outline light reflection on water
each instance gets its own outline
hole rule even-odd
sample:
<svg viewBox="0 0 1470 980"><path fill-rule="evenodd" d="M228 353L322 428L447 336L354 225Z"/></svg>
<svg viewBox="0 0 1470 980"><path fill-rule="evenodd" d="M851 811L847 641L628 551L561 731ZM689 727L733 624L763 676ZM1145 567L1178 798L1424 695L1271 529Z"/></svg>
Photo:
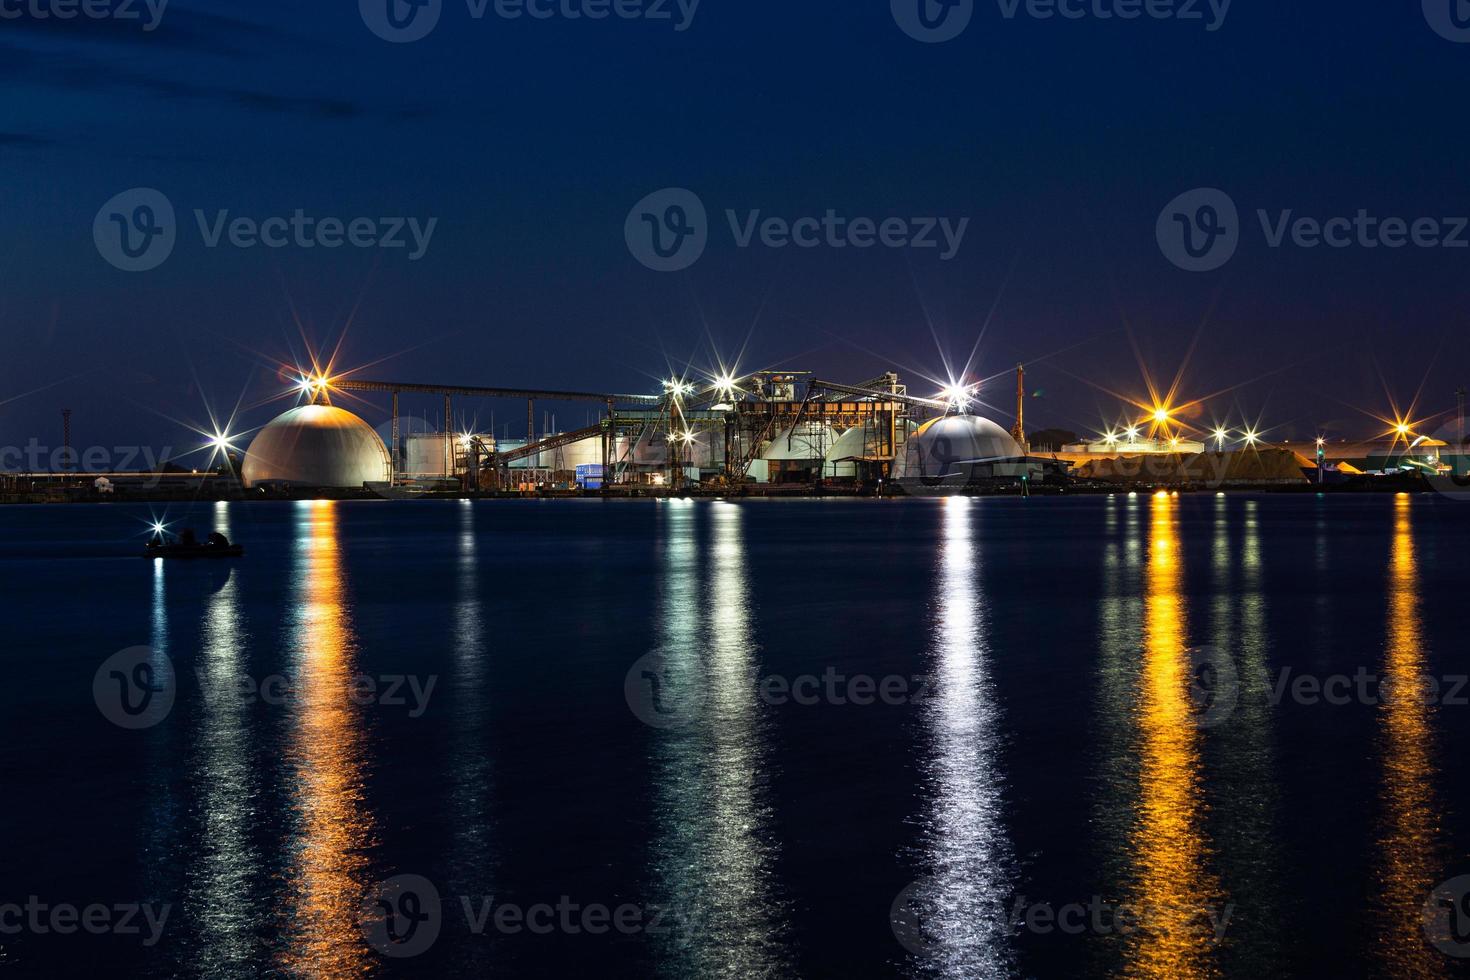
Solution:
<svg viewBox="0 0 1470 980"><path fill-rule="evenodd" d="M1014 854L1005 830L1004 779L997 757L1003 733L997 692L990 676L989 608L982 590L983 570L978 517L982 505L968 498L955 497L944 500L929 672L933 678L933 696L923 707L929 742L925 767L925 810L920 819L922 863L927 875L912 899L930 953L922 961L925 971L945 977L1001 977L1013 974L1015 963L1008 918L1015 877Z"/></svg>
<svg viewBox="0 0 1470 980"><path fill-rule="evenodd" d="M481 597L480 564L476 533L476 507L466 500L459 507L459 529L452 641L454 670L450 694L453 713L452 740L447 749L446 782L450 787L454 832L453 877L449 885L455 894L492 895L493 796L492 753L488 751L487 706L494 692L489 688L490 652L486 640L486 621ZM480 943L475 946L477 953L489 944Z"/></svg>
<svg viewBox="0 0 1470 980"><path fill-rule="evenodd" d="M1440 810L1433 784L1439 775L1435 761L1432 708L1419 681L1429 673L1422 628L1418 560L1411 497L1397 497L1389 564L1385 659L1379 713L1382 775L1375 875L1378 901L1377 956L1386 973L1399 978L1446 975L1451 965L1443 955L1426 945L1421 908L1430 891L1444 875L1440 839Z"/></svg>
<svg viewBox="0 0 1470 980"><path fill-rule="evenodd" d="M1099 800L1100 850L1106 879L1115 890L1101 897L1128 909L1141 920L1132 932L1101 937L1109 955L1108 971L1134 977L1204 977L1220 975L1218 948L1205 911L1222 909L1229 900L1210 866L1213 851L1205 825L1203 736L1193 713L1188 611L1177 498L1159 494L1147 503L1147 549L1138 498L1127 498L1123 543L1109 543L1100 618L1101 629L1099 701L1104 794Z"/></svg>
<svg viewBox="0 0 1470 980"><path fill-rule="evenodd" d="M659 967L666 975L739 978L789 975L784 906L778 902L772 882L776 847L770 833L771 812L767 783L774 763L766 747L769 737L752 682L758 664L751 627L753 613L747 580L742 507L723 503L702 510L712 528L707 559L707 588L700 589L697 527L701 509L687 502L674 501L660 508L665 556L658 613L660 653L677 688L692 678L705 686L702 712L688 727L657 732L654 756L657 831L653 847L657 900L667 906L675 932L659 938Z"/></svg>
<svg viewBox="0 0 1470 980"><path fill-rule="evenodd" d="M289 940L281 964L296 975L331 978L363 975L377 965L359 931L359 912L366 885L366 852L374 833L372 818L364 807L364 738L351 693L355 637L347 605L338 536L338 503L314 500L296 505L294 576L296 596L284 643L295 658L291 674L295 686L287 764L292 773L294 827L287 845L290 856L284 925Z"/></svg>
<svg viewBox="0 0 1470 980"><path fill-rule="evenodd" d="M231 568L223 586L205 599L201 627L201 644L195 667L203 694L200 713L189 751L195 758L195 780L203 833L189 865L187 902L201 937L199 966L212 976L252 976L260 947L257 931L258 903L248 901L260 869L260 859L251 836L251 821L258 790L247 703L233 695L238 681L246 673L245 636L239 605L239 587ZM230 537L228 508L216 506L215 529Z"/></svg>
<svg viewBox="0 0 1470 980"><path fill-rule="evenodd" d="M1276 778L1275 737L1270 704L1268 610L1258 501L1243 501L1239 550L1232 546L1229 499L1216 497L1211 550L1211 645L1234 666L1237 689L1235 706L1224 722L1206 729L1206 767L1210 772L1211 828L1221 873L1231 898L1230 917L1221 938L1227 974L1268 972L1279 960L1281 949L1279 878L1283 863L1278 847L1280 792Z"/></svg>

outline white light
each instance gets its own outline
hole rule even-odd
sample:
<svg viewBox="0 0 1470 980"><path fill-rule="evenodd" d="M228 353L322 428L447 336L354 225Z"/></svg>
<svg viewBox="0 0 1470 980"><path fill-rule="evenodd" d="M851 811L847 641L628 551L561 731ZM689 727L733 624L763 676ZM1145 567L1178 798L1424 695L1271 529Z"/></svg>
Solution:
<svg viewBox="0 0 1470 980"><path fill-rule="evenodd" d="M1136 442L1139 432L1138 428L1134 427L1129 427L1125 433L1129 442Z"/></svg>
<svg viewBox="0 0 1470 980"><path fill-rule="evenodd" d="M963 411L969 407L973 400L973 387L955 383L951 383L942 390L940 395L950 409Z"/></svg>

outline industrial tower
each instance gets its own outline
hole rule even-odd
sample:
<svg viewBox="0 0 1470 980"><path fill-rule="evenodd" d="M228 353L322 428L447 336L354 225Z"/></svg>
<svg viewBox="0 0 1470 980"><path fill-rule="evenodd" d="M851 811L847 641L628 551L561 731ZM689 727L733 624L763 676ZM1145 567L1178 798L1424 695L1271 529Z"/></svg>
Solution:
<svg viewBox="0 0 1470 980"><path fill-rule="evenodd" d="M1017 364L1017 382L1015 422L1010 434L1024 452L1029 452L1024 426L1024 406L1025 392L1024 375L1024 364Z"/></svg>

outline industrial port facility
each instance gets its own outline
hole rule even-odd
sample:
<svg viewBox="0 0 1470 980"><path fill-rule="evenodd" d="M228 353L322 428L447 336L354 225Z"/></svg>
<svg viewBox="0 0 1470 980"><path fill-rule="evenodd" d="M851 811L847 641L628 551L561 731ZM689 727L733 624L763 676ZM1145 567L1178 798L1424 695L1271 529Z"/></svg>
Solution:
<svg viewBox="0 0 1470 980"><path fill-rule="evenodd" d="M104 474L73 468L1 475L0 500L19 501L183 496L274 498L321 494L409 498L430 495L788 493L910 494L1054 492L1127 488L1286 488L1322 485L1400 489L1416 480L1465 480L1463 399L1447 440L1418 432L1405 420L1368 443L1321 436L1311 444L1272 443L1253 428L1200 430L1183 406L1130 404L1119 427L1071 443L1047 429L1044 443L1031 444L1025 428L1025 367L1016 367L1014 412L1002 413L980 401L979 385L954 383L920 396L894 370L856 383L825 381L812 372L787 370L664 380L653 394L636 394L457 385L370 379L320 368L284 370L294 405L254 432L206 432L207 465ZM475 421L484 407L509 404L525 408L525 421L480 427ZM588 406L584 427L562 430L543 406ZM986 416L1009 414L1009 427Z"/></svg>

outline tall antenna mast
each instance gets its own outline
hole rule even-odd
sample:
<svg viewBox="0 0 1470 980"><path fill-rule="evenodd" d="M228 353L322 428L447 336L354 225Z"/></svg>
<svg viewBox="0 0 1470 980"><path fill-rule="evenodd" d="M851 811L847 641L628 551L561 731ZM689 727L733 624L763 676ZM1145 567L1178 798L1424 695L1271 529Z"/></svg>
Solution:
<svg viewBox="0 0 1470 980"><path fill-rule="evenodd" d="M1024 364L1017 364L1017 379L1016 402L1015 423L1011 431L1011 435L1024 451L1028 451L1027 443L1024 426L1025 375Z"/></svg>

